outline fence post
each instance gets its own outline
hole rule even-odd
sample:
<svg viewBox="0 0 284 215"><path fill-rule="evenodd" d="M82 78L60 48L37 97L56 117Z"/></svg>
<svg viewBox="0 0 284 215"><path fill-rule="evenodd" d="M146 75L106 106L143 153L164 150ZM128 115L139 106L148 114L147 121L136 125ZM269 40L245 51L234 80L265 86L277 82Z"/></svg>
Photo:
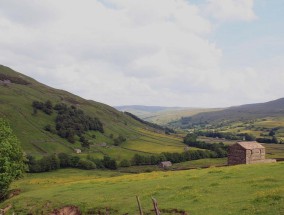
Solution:
<svg viewBox="0 0 284 215"><path fill-rule="evenodd" d="M110 215L110 213L107 207L106 209L106 215Z"/></svg>
<svg viewBox="0 0 284 215"><path fill-rule="evenodd" d="M153 201L154 208L156 215L160 215L160 212L158 208L158 204L155 198L152 197L152 201Z"/></svg>
<svg viewBox="0 0 284 215"><path fill-rule="evenodd" d="M143 215L143 212L140 201L139 196L136 196L137 201L139 209L140 215Z"/></svg>

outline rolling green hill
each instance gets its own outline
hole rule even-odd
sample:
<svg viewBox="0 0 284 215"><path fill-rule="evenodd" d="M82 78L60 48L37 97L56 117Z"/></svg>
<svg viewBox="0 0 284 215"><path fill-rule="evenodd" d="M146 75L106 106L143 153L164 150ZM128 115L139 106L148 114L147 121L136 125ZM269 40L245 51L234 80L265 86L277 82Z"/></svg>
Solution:
<svg viewBox="0 0 284 215"><path fill-rule="evenodd" d="M55 89L40 83L33 79L4 66L0 66L0 102L0 116L9 121L13 129L20 140L25 153L37 156L58 152L74 153L75 148L83 148L81 156L85 156L87 153L99 158L108 155L119 160L131 158L135 153L147 154L168 151L182 151L184 146L180 138L163 134L163 131L152 128L107 105L97 102L84 99L62 90ZM34 111L32 105L33 101L46 102L48 99L53 105L63 103L69 107L73 106L79 110L82 110L88 116L97 118L103 123L104 133L97 131L87 131L85 136L91 144L90 149L84 149L79 142L79 137L75 137L75 143L71 144L65 139L44 129L48 125L55 129L55 120L57 115L55 111L49 115L40 110ZM114 146L114 141L119 135L124 136L127 140L119 146ZM147 145L146 150L141 146L146 143ZM3 80L9 80L4 83Z"/></svg>
<svg viewBox="0 0 284 215"><path fill-rule="evenodd" d="M284 117L284 97L276 100L263 103L251 104L244 105L231 107L221 110L212 112L205 112L196 114L196 115L185 117L177 121L172 123L173 126L180 127L190 127L191 125L214 124L222 123L226 122L247 121L261 119L270 117L271 118L275 118Z"/></svg>
<svg viewBox="0 0 284 215"><path fill-rule="evenodd" d="M193 116L194 115L205 112L217 111L222 109L214 108L201 108L179 107L173 107L153 106L131 105L129 106L114 106L117 110L129 112L136 115L142 119L146 121L162 125L165 125L173 121L179 120L183 117Z"/></svg>

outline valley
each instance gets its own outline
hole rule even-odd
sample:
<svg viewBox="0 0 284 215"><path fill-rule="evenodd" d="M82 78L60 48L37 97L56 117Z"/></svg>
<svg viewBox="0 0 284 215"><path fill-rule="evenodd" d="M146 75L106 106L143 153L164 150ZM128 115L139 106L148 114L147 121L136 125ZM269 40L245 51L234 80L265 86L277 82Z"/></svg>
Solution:
<svg viewBox="0 0 284 215"><path fill-rule="evenodd" d="M27 164L30 168L23 178L12 183L10 190L16 190L19 194L0 203L0 209L12 205L10 211L17 214L46 214L65 206L72 205L85 214L104 214L107 207L111 214L139 214L135 198L139 195L146 215L151 214L152 206L151 197L155 197L158 201L161 214L204 214L210 210L210 214L283 214L284 193L282 179L284 152L284 113L282 116L282 99L263 104L249 105L231 108L215 109L170 108L137 106L135 112L127 107L123 112L101 103L84 99L73 94L46 86L5 66L0 66L0 76L12 81L0 85L1 94L0 101L0 117L8 122L20 142L27 159ZM272 164L227 166L227 147L241 140L259 140L266 148L266 158L274 158L280 162ZM163 169L157 165L162 161L171 161L173 165ZM139 119L135 114L143 117ZM48 167L47 162L53 165ZM245 199L243 193L247 193Z"/></svg>

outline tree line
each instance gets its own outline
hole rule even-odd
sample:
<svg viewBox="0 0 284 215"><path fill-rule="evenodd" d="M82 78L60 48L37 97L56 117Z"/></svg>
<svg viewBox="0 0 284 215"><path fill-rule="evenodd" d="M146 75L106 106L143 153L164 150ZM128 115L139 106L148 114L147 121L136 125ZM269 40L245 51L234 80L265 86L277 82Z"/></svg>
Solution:
<svg viewBox="0 0 284 215"><path fill-rule="evenodd" d="M195 134L199 136L204 136L208 137L225 139L230 140L237 140L256 141L262 143L266 143L283 144L284 142L278 139L275 135L278 128L272 128L269 133L269 137L259 137L257 138L251 134L245 133L239 133L225 132L207 131L196 131Z"/></svg>
<svg viewBox="0 0 284 215"><path fill-rule="evenodd" d="M193 133L188 133L184 138L184 143L189 146L200 148L209 150L217 154L216 155L216 156L222 158L222 157L226 157L227 155L228 146L221 142L217 143L207 143L203 141L198 141L197 138L198 137L197 135Z"/></svg>
<svg viewBox="0 0 284 215"><path fill-rule="evenodd" d="M28 171L32 173L47 172L55 170L62 168L76 168L88 170L95 169L110 169L114 170L118 168L117 162L113 159L105 155L103 159L95 159L89 155L86 159L82 158L78 156L71 155L64 153L60 153L58 154L54 154L45 156L40 159L36 159L32 156L28 154L27 159Z"/></svg>
<svg viewBox="0 0 284 215"><path fill-rule="evenodd" d="M180 153L175 153L165 152L158 155L144 156L146 155L135 154L131 161L131 165L137 166L138 165L158 165L160 162L165 161L170 161L173 163L179 163L188 161L201 159L208 158L218 158L218 156L215 152L207 150L196 150L192 151L188 151Z"/></svg>
<svg viewBox="0 0 284 215"><path fill-rule="evenodd" d="M246 133L240 133L238 134L230 132L225 132L207 131L198 131L194 133L199 136L204 136L208 137L224 139L231 140L243 140L243 139L247 141L254 141L256 139L253 135Z"/></svg>

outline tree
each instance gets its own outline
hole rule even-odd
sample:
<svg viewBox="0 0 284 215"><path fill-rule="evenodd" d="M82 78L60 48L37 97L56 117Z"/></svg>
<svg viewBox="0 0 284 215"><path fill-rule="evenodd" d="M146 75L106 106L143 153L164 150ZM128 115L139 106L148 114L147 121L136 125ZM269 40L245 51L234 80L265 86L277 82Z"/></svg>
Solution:
<svg viewBox="0 0 284 215"><path fill-rule="evenodd" d="M189 135L188 133L184 139L184 143L188 144L195 143L196 143L197 139L197 135L192 133L189 133Z"/></svg>
<svg viewBox="0 0 284 215"><path fill-rule="evenodd" d="M120 167L129 167L131 165L129 161L125 159L120 162Z"/></svg>
<svg viewBox="0 0 284 215"><path fill-rule="evenodd" d="M111 157L105 156L104 157L102 161L102 162L105 168L114 170L117 169L117 164L115 160L110 158Z"/></svg>
<svg viewBox="0 0 284 215"><path fill-rule="evenodd" d="M9 186L13 180L17 179L22 176L23 172L25 171L24 156L22 151L19 145L19 142L15 135L13 134L12 130L6 121L1 118L0 119L0 199L3 199L6 195L9 188Z"/></svg>

